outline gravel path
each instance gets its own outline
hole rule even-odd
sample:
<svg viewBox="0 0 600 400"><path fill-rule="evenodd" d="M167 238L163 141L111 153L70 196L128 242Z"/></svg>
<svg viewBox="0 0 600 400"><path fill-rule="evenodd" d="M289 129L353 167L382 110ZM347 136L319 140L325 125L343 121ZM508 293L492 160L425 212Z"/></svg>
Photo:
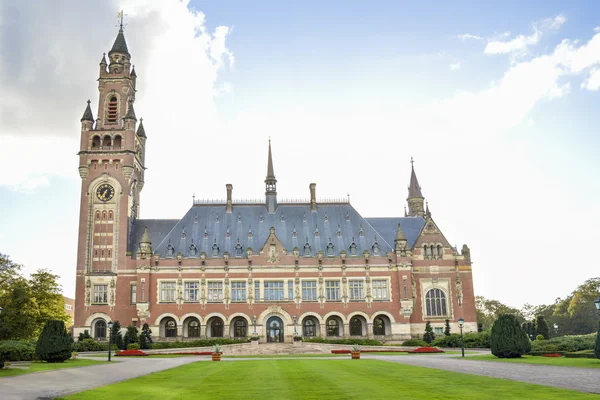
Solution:
<svg viewBox="0 0 600 400"><path fill-rule="evenodd" d="M360 358L370 358L411 365L451 371L461 373L500 378L566 389L600 394L600 368L588 368L566 367L543 365L521 364L505 362L483 361L462 359L454 355L424 355L414 356L410 355L397 357L391 356L382 356L362 354Z"/></svg>
<svg viewBox="0 0 600 400"><path fill-rule="evenodd" d="M117 358L118 362L100 365L71 368L0 378L0 400L18 400L51 399L91 389L113 383L172 368L201 360L207 360L207 357L191 356L174 358Z"/></svg>

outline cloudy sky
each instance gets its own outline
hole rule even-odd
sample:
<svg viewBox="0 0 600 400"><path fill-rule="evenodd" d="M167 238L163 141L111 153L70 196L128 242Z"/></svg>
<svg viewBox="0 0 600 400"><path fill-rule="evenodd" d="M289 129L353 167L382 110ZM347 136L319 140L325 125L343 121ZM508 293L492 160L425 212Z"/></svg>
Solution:
<svg viewBox="0 0 600 400"><path fill-rule="evenodd" d="M78 170L79 121L89 98L96 116L98 64L117 36L116 15L121 8L127 13L125 34L138 77L136 114L143 117L148 139L146 183L141 200L141 218L180 218L190 208L193 194L201 198L225 198L225 183L233 183L235 198L263 198L268 137L272 139L279 197L308 198L308 183L317 182L317 197L350 197L352 205L366 217L403 215L412 158L435 220L451 243L468 244L473 252L475 293L513 305L548 303L565 296L586 279L600 275L595 253L600 223L600 111L600 5L595 1L543 2L504 1L496 4L462 1L445 2L355 1L196 1L158 0L96 1L66 0L56 1L0 0L0 251L26 266L27 273L43 267L60 274L65 293L73 296L80 181Z"/></svg>

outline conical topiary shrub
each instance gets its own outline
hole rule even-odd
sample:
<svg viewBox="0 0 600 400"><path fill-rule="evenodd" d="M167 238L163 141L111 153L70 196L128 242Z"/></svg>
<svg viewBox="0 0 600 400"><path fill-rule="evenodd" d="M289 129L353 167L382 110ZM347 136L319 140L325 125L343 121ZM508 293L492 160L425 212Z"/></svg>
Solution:
<svg viewBox="0 0 600 400"><path fill-rule="evenodd" d="M72 351L73 340L67 332L63 321L57 320L48 320L45 325L38 339L36 347L36 353L39 359L51 363L63 362L71 357Z"/></svg>
<svg viewBox="0 0 600 400"><path fill-rule="evenodd" d="M491 350L492 354L500 358L517 358L531 351L531 344L526 332L521 327L515 316L510 314L502 314L495 322L491 331Z"/></svg>

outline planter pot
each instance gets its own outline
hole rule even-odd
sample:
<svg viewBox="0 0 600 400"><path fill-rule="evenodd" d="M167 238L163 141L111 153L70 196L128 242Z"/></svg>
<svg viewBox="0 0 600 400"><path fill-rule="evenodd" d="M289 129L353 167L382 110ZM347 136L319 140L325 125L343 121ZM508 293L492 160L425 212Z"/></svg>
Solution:
<svg viewBox="0 0 600 400"><path fill-rule="evenodd" d="M351 359L360 359L360 352L356 352L352 351L351 354Z"/></svg>
<svg viewBox="0 0 600 400"><path fill-rule="evenodd" d="M212 356L212 361L221 361L221 354L219 353L213 353Z"/></svg>
<svg viewBox="0 0 600 400"><path fill-rule="evenodd" d="M259 342L259 340L251 340L251 345L254 346L258 346Z"/></svg>

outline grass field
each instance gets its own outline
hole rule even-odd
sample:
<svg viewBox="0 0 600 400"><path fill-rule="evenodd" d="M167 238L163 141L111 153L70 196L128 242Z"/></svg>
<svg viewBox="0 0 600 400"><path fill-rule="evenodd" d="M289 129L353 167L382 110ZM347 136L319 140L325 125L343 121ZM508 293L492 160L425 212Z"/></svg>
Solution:
<svg viewBox="0 0 600 400"><path fill-rule="evenodd" d="M183 398L206 399L224 398L231 399L329 399L444 399L518 399L527 393L527 399L567 399L574 400L592 398L598 396L577 392L505 380L397 364L382 361L364 360L282 360L198 362L69 396L64 399L84 399L118 398L150 400L155 399L178 399Z"/></svg>
<svg viewBox="0 0 600 400"><path fill-rule="evenodd" d="M74 360L68 360L63 363L32 362L27 369L13 368L0 370L0 378L10 376L20 375L37 372L68 368L81 367L106 363L105 361L95 360L76 359ZM14 366L19 364L13 364Z"/></svg>
<svg viewBox="0 0 600 400"><path fill-rule="evenodd" d="M600 368L600 359L573 358L557 357L527 356L523 356L520 358L505 359L494 357L496 356L490 354L488 355L478 355L465 358L467 360L491 361L498 362L507 362L544 365L565 366L587 368Z"/></svg>

